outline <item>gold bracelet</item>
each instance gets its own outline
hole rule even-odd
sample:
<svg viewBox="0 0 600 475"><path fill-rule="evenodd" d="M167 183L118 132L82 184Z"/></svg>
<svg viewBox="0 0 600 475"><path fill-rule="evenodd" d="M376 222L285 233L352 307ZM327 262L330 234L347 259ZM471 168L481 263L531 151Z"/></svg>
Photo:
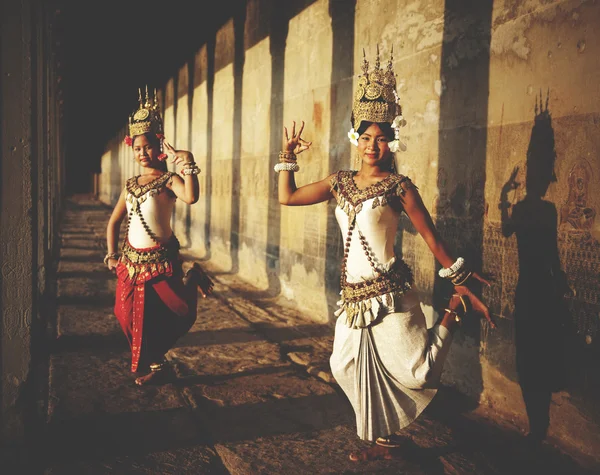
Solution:
<svg viewBox="0 0 600 475"><path fill-rule="evenodd" d="M462 319L461 318L457 312L448 308L444 308L445 311L449 313L454 314L454 320L456 323L460 325L462 323Z"/></svg>
<svg viewBox="0 0 600 475"><path fill-rule="evenodd" d="M280 151L279 154L279 160L281 161L286 159L295 161L297 159L296 155L292 152L286 152Z"/></svg>
<svg viewBox="0 0 600 475"><path fill-rule="evenodd" d="M467 305L462 295L457 293L455 294L453 294L453 296L457 296L459 299L463 307L463 308L465 315L468 311Z"/></svg>
<svg viewBox="0 0 600 475"><path fill-rule="evenodd" d="M104 264L104 265L108 265L108 261L109 259L113 259L118 260L119 256L119 254L117 253L107 253L103 260Z"/></svg>
<svg viewBox="0 0 600 475"><path fill-rule="evenodd" d="M463 274L457 278L461 278L463 279L459 281L461 282L457 282L458 279L453 279L452 282L454 286L458 286L462 285L471 277L472 273L471 271L470 271L466 273L466 276ZM464 277L464 278L461 277L465 276Z"/></svg>

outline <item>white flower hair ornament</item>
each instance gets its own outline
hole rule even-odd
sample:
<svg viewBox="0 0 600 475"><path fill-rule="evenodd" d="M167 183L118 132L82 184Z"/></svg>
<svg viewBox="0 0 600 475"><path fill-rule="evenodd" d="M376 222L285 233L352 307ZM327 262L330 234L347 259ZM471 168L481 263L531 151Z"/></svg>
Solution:
<svg viewBox="0 0 600 475"><path fill-rule="evenodd" d="M402 115L397 115L390 126L394 129L395 139L388 144L390 151L394 153L400 151L406 151L408 146L399 140L400 128L406 126L406 121Z"/></svg>
<svg viewBox="0 0 600 475"><path fill-rule="evenodd" d="M354 146L358 146L358 141L359 135L354 129L352 127L348 133L348 137L350 141Z"/></svg>

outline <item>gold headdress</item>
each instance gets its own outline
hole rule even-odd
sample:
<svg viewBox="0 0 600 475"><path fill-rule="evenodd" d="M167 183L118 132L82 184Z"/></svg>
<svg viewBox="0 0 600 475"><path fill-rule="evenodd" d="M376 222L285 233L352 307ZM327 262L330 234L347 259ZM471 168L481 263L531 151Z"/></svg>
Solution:
<svg viewBox="0 0 600 475"><path fill-rule="evenodd" d="M392 64L393 56L390 57L386 71L380 68L379 48L377 46L377 53L374 70L368 72L369 64L363 49L363 61L362 68L363 74L359 76L358 85L354 98L352 114L352 122L358 130L362 121L377 122L386 122L391 124L396 117L401 115L402 111L396 91L396 80Z"/></svg>
<svg viewBox="0 0 600 475"><path fill-rule="evenodd" d="M149 97L148 88L146 85L145 96L144 102L141 89L139 89L139 108L129 116L129 136L132 137L150 132L155 134L160 137L163 133L163 122L161 117L156 88L152 98Z"/></svg>
<svg viewBox="0 0 600 475"><path fill-rule="evenodd" d="M363 121L381 123L385 122L390 124L395 132L395 140L389 143L392 152L405 149L405 145L399 141L399 128L407 124L402 115L402 109L396 89L396 76L393 70L393 48L391 52L386 71L380 67L379 49L377 45L377 54L373 70L369 72L369 64L366 58L366 54L363 48L363 61L362 68L363 74L359 76L357 89L354 96L351 120L353 127L348 134L351 142L357 146L358 135L357 131Z"/></svg>

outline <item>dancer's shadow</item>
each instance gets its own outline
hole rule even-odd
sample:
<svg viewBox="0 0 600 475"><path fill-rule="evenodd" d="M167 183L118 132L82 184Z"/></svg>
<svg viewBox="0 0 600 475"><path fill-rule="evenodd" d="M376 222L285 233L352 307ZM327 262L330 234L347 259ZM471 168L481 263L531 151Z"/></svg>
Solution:
<svg viewBox="0 0 600 475"><path fill-rule="evenodd" d="M539 108L536 100L534 124L527 153L525 183L526 197L512 206L508 198L509 192L518 189L521 184L517 182L518 166L513 171L501 192L500 203L502 214L502 233L506 237L516 234L519 262L519 275L515 295L515 327L517 372L529 421L529 440L538 444L545 438L549 424L549 412L552 393L565 388L567 371L567 353L566 348L573 326L564 297L570 291L565 274L561 269L557 243L557 210L553 203L543 199L551 182L555 182L554 163L556 157L554 135L547 100L544 106L540 95Z"/></svg>

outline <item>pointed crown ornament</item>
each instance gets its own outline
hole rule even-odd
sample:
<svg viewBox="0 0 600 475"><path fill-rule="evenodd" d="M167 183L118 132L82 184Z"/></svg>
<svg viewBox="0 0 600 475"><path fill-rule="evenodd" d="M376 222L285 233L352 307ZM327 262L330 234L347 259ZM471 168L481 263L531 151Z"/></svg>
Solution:
<svg viewBox="0 0 600 475"><path fill-rule="evenodd" d="M141 89L139 89L139 108L129 116L129 137L133 137L147 133L152 133L161 139L163 132L163 123L160 112L156 89L155 89L152 99L148 93L148 87L146 86L144 102Z"/></svg>
<svg viewBox="0 0 600 475"><path fill-rule="evenodd" d="M396 90L396 78L393 69L393 50L387 66L385 70L380 67L379 49L377 45L377 54L373 70L369 72L369 64L363 49L363 61L362 68L363 74L359 76L357 89L355 93L352 114L352 121L357 130L362 121L392 123L396 117L402 115L402 110Z"/></svg>
<svg viewBox="0 0 600 475"><path fill-rule="evenodd" d="M399 141L399 129L407 124L402 115L402 109L396 89L396 76L393 70L393 46L386 70L380 68L379 48L377 44L377 54L373 70L369 72L369 63L366 58L366 54L363 48L363 61L362 68L363 74L359 76L357 87L354 97L351 119L352 127L348 133L348 137L353 145L358 145L358 135L357 131L363 121L379 123L389 123L394 130L395 140L389 142L390 151L395 152L406 149L406 145Z"/></svg>

